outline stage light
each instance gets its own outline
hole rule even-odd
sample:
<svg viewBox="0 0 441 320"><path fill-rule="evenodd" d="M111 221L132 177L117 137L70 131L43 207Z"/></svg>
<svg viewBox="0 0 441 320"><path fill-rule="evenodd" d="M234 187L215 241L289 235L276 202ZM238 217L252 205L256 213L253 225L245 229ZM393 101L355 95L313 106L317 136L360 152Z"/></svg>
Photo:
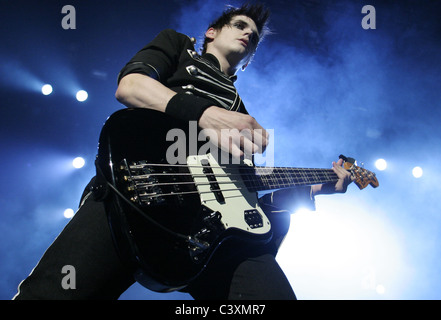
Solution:
<svg viewBox="0 0 441 320"><path fill-rule="evenodd" d="M75 213L73 209L68 208L68 210L67 208L64 212L64 217L68 219L72 218L73 217Z"/></svg>
<svg viewBox="0 0 441 320"><path fill-rule="evenodd" d="M312 212L311 209L306 208L302 207L298 209L293 212L298 215L306 214L310 214Z"/></svg>
<svg viewBox="0 0 441 320"><path fill-rule="evenodd" d="M422 168L417 166L413 168L412 173L415 178L419 178L422 177L423 173L423 169Z"/></svg>
<svg viewBox="0 0 441 320"><path fill-rule="evenodd" d="M302 299L314 299L319 289L321 298L326 299L346 299L355 297L363 299L367 297L381 298L389 296L389 287L393 287L398 290L401 285L400 279L406 277L406 271L399 268L403 263L402 254L404 249L395 235L397 229L395 225L382 218L384 214L383 209L363 196L357 197L355 193L344 201L330 197L316 197L316 211L308 213L302 209L291 216L290 231L285 238L277 256L277 260L286 273L288 280L296 287L296 292L302 292ZM396 276L399 269L397 280L390 280L387 285L380 280ZM327 288L344 287L346 290L327 290ZM352 219L355 211L358 219ZM372 237L372 230L375 230L375 237Z"/></svg>
<svg viewBox="0 0 441 320"><path fill-rule="evenodd" d="M88 93L87 92L83 90L79 90L76 94L76 99L81 102L86 101L88 97Z"/></svg>
<svg viewBox="0 0 441 320"><path fill-rule="evenodd" d="M53 91L53 89L51 85L47 84L46 84L42 86L41 91L43 95L50 95Z"/></svg>
<svg viewBox="0 0 441 320"><path fill-rule="evenodd" d="M381 295L385 294L386 289L385 288L383 285L378 285L377 284L376 289L377 294Z"/></svg>
<svg viewBox="0 0 441 320"><path fill-rule="evenodd" d="M382 159L378 159L375 163L376 168L381 171L382 171L386 170L387 166L387 164L386 160Z"/></svg>
<svg viewBox="0 0 441 320"><path fill-rule="evenodd" d="M78 169L82 168L85 164L85 160L81 157L76 157L78 158L75 158L72 162L73 167L77 169Z"/></svg>

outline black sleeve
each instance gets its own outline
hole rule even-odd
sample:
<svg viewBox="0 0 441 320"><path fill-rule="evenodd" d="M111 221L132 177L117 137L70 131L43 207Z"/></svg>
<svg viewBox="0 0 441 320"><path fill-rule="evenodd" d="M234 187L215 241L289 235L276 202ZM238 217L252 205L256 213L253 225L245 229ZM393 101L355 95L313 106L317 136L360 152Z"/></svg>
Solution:
<svg viewBox="0 0 441 320"><path fill-rule="evenodd" d="M176 69L178 64L180 54L185 46L191 45L191 41L188 37L171 29L167 29L162 31L148 44L137 53L124 67L120 72L118 76L118 84L123 77L131 73L138 73L146 75L164 83L166 79L172 75Z"/></svg>
<svg viewBox="0 0 441 320"><path fill-rule="evenodd" d="M287 211L292 213L301 208L308 209L315 212L315 201L314 197L311 192L311 187L307 186L308 187L302 187L290 188L278 190L274 192L266 194L259 199L260 204L265 206L274 212L281 211Z"/></svg>

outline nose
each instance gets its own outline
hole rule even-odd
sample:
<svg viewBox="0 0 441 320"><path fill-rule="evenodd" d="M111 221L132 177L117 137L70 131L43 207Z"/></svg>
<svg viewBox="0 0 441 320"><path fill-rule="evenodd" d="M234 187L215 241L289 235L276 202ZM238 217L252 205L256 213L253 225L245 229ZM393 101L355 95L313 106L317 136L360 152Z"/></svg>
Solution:
<svg viewBox="0 0 441 320"><path fill-rule="evenodd" d="M243 31L245 31L245 35L249 37L251 37L249 36L253 34L253 33L252 29L248 28Z"/></svg>
<svg viewBox="0 0 441 320"><path fill-rule="evenodd" d="M258 39L257 35L250 29L250 30L245 32L245 36L246 36L249 43L256 44Z"/></svg>

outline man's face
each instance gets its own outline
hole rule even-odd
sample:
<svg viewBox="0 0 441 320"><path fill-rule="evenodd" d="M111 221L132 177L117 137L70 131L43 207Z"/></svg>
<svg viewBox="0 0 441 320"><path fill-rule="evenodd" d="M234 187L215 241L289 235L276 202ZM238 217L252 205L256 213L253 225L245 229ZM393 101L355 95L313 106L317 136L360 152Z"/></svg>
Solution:
<svg viewBox="0 0 441 320"><path fill-rule="evenodd" d="M206 36L212 39L211 45L216 48L218 52L222 53L226 58L232 55L239 61L246 61L253 55L257 47L259 40L259 36L256 25L252 19L243 15L239 15L232 18L229 24L224 26L221 30L215 30L211 28L207 31Z"/></svg>

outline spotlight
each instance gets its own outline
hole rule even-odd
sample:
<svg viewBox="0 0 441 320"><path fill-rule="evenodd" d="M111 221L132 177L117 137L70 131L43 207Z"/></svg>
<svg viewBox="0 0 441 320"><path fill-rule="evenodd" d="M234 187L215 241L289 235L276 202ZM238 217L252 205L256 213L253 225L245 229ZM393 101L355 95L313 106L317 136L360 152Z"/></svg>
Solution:
<svg viewBox="0 0 441 320"><path fill-rule="evenodd" d="M311 210L310 209L301 207L302 208L300 208L296 210L295 211L296 215L306 214L310 214L311 212Z"/></svg>
<svg viewBox="0 0 441 320"><path fill-rule="evenodd" d="M76 157L78 158L75 158L72 162L73 167L77 169L78 169L82 168L85 164L85 160L81 157Z"/></svg>
<svg viewBox="0 0 441 320"><path fill-rule="evenodd" d="M76 94L76 98L79 102L83 102L83 101L87 100L88 96L88 93L87 92L83 90L79 90Z"/></svg>
<svg viewBox="0 0 441 320"><path fill-rule="evenodd" d="M386 160L382 159L378 159L375 163L376 168L381 171L382 171L386 170L387 166L387 164Z"/></svg>
<svg viewBox="0 0 441 320"><path fill-rule="evenodd" d="M412 171L412 173L415 178L419 178L422 177L423 173L423 172L422 168L417 166L418 167L414 167Z"/></svg>
<svg viewBox="0 0 441 320"><path fill-rule="evenodd" d="M377 285L375 289L377 293L377 294L381 295L385 294L386 289L385 288L383 285Z"/></svg>
<svg viewBox="0 0 441 320"><path fill-rule="evenodd" d="M74 215L75 214L73 209L68 208L68 210L67 208L64 212L64 217L68 219L72 218Z"/></svg>
<svg viewBox="0 0 441 320"><path fill-rule="evenodd" d="M41 91L43 95L50 95L52 93L53 89L51 85L47 84L46 84L42 86Z"/></svg>

